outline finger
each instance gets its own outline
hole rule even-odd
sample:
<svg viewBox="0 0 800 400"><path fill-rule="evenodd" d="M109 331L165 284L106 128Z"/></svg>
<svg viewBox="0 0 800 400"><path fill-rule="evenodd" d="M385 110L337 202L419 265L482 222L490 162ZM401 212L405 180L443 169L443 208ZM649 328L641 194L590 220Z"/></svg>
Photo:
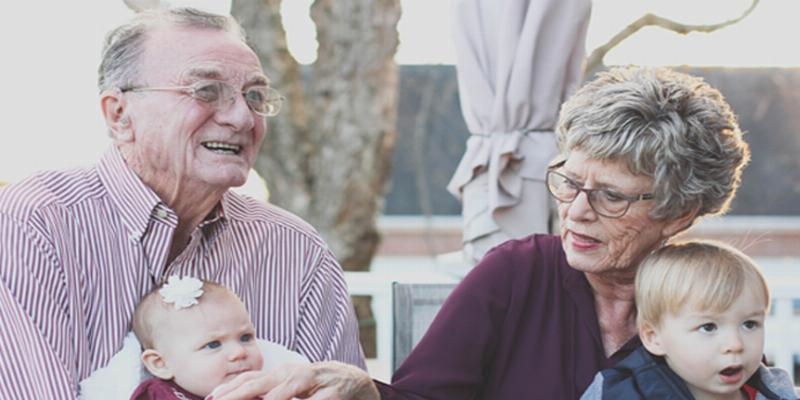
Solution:
<svg viewBox="0 0 800 400"><path fill-rule="evenodd" d="M276 386L262 397L263 400L281 400L304 399L308 399L309 397L310 388L305 388L297 386L287 381Z"/></svg>
<svg viewBox="0 0 800 400"><path fill-rule="evenodd" d="M316 390L318 383L314 371L310 368L298 368L291 373L288 378L281 383L273 387L263 398L265 400L290 400L296 398L300 398L305 399Z"/></svg>
<svg viewBox="0 0 800 400"><path fill-rule="evenodd" d="M219 385L215 387L209 395L205 398L206 400L213 399L218 399L225 395L238 386L244 382L251 379L256 379L250 376L253 374L251 372L247 372L237 376L233 379L225 383Z"/></svg>
<svg viewBox="0 0 800 400"><path fill-rule="evenodd" d="M329 387L327 388L322 388L318 390L308 397L303 399L310 400L342 400L343 398L340 392L334 388Z"/></svg>
<svg viewBox="0 0 800 400"><path fill-rule="evenodd" d="M270 396L264 398L286 400L291 399L296 396L300 396L312 389L314 384L313 374L309 365L288 365L277 371L264 372L260 371L242 374L216 390L212 394L214 400L231 400L250 399L261 396Z"/></svg>
<svg viewBox="0 0 800 400"><path fill-rule="evenodd" d="M209 397L215 400L230 400L251 399L259 396L267 392L282 382L282 377L271 374L261 371L253 371L241 374L228 382L215 388Z"/></svg>
<svg viewBox="0 0 800 400"><path fill-rule="evenodd" d="M320 393L319 399L326 399L377 400L380 398L377 388L372 380L366 372L356 367L349 365L336 362L324 362L316 364L316 381L318 385L318 390L311 399L317 399L317 393Z"/></svg>

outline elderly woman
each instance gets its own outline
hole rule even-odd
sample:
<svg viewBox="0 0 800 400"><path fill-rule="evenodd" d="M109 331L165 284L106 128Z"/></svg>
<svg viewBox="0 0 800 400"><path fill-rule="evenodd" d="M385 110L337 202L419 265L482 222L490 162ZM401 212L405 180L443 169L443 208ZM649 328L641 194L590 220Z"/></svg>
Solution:
<svg viewBox="0 0 800 400"><path fill-rule="evenodd" d="M287 399L294 395L316 393L321 398L377 398L392 399L577 399L590 383L595 373L616 363L640 345L635 323L634 276L641 260L673 236L689 227L702 216L724 212L740 183L741 172L750 155L732 111L719 92L700 79L665 69L623 68L604 73L583 87L562 108L557 132L561 155L547 173L547 186L558 204L561 227L559 236L537 235L507 242L490 251L453 292L418 345L394 375L392 385L369 381L364 373L340 364L324 363L271 375L244 376L213 398L223 400L267 393L267 399Z"/></svg>

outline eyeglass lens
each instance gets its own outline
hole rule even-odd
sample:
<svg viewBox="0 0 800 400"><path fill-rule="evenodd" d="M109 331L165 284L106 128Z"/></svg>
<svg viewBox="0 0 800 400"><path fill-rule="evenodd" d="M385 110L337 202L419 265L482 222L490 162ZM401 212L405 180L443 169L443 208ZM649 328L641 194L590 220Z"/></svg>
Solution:
<svg viewBox="0 0 800 400"><path fill-rule="evenodd" d="M254 86L247 89L242 93L247 104L254 112L268 116L274 116L279 112L282 101L282 97L275 90L265 86ZM192 89L192 96L201 101L209 103L214 103L219 107L223 105L230 105L233 101L238 93L234 87L224 82L216 81L209 81L196 84Z"/></svg>
<svg viewBox="0 0 800 400"><path fill-rule="evenodd" d="M630 201L620 195L610 191L602 189L587 189L583 188L574 181L559 173L554 171L548 171L547 176L547 184L549 192L558 200L564 202L573 202L581 191L586 192L588 201L593 210L599 214L608 217L619 217L625 214L630 205Z"/></svg>

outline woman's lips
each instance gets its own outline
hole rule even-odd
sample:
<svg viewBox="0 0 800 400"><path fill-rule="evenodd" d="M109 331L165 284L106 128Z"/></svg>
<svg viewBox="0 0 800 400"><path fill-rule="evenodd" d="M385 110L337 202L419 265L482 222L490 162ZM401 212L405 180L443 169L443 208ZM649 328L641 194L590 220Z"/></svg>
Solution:
<svg viewBox="0 0 800 400"><path fill-rule="evenodd" d="M590 236L580 234L570 230L571 241L573 246L577 248L583 249L587 249L596 247L601 242L598 240Z"/></svg>

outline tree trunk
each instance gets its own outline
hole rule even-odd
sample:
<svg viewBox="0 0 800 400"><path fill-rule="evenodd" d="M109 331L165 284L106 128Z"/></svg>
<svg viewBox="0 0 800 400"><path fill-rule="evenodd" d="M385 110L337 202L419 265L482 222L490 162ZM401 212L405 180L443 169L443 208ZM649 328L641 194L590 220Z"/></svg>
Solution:
<svg viewBox="0 0 800 400"><path fill-rule="evenodd" d="M398 43L397 23L401 14L399 0L317 0L311 7L311 15L317 27L318 57L312 68L309 85L305 89L299 66L288 51L280 15L280 0L233 0L232 13L247 30L249 38L274 86L286 95L287 103L279 116L268 120L269 128L255 169L267 180L271 201L301 216L319 230L346 270L367 270L379 243L376 220L383 207L385 192L390 173L392 151L396 134L397 96L397 67L393 59Z"/></svg>
<svg viewBox="0 0 800 400"><path fill-rule="evenodd" d="M345 269L366 269L380 243L375 221L383 206L386 185L390 175L391 158L396 134L397 94L398 73L394 58L398 43L397 23L400 16L400 0L316 0L311 8L311 15L317 27L318 58L313 67L313 89L311 96L315 118L312 122L311 139L316 147L310 164L315 179L312 186L310 221L323 233Z"/></svg>
<svg viewBox="0 0 800 400"><path fill-rule="evenodd" d="M305 218L308 217L311 192L309 186L311 175L309 164L312 146L310 142L307 111L308 107L304 93L304 87L299 65L289 52L280 14L280 0L233 0L231 13L244 27L248 36L248 42L257 54L266 73L272 82L272 86L282 93L286 99L279 115L268 119L268 129L255 166L256 171L266 180L270 191L270 201L283 207Z"/></svg>
<svg viewBox="0 0 800 400"><path fill-rule="evenodd" d="M301 216L317 228L345 270L367 270L379 244L376 220L383 207L385 193L390 174L392 152L396 134L398 71L393 59L398 45L397 23L401 14L399 0L317 0L311 8L318 35L318 58L313 67L307 97L299 65L288 51L285 32L280 16L280 0L233 0L232 15L239 20L248 33L248 40L258 55L267 74L288 99L278 117L268 119L268 131L255 168L266 179L270 192L270 201ZM360 322L362 343L367 356L375 356L374 324L367 298L354 298L354 305Z"/></svg>

